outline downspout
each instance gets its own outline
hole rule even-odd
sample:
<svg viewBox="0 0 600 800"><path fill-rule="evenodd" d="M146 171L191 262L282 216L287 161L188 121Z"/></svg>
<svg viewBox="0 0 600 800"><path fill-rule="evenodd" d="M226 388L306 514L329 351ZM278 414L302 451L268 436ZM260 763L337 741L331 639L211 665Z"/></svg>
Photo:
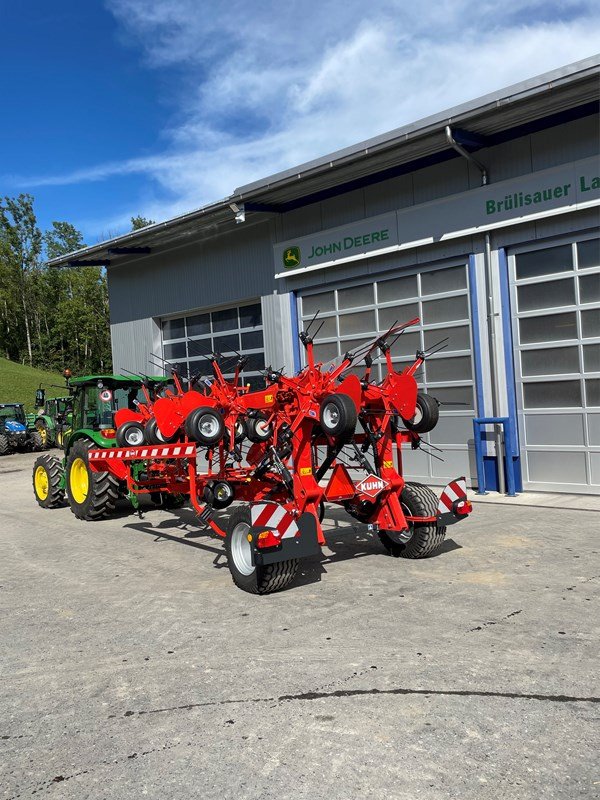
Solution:
<svg viewBox="0 0 600 800"><path fill-rule="evenodd" d="M484 262L486 279L487 299L487 311L488 333L492 364L491 379L493 416L499 416L499 385L497 347L495 328L495 320L498 315L495 305L493 290L490 234L486 231L484 241ZM489 175L486 166L476 158L454 139L451 127L448 124L445 128L445 133L447 144L478 169L481 175L481 186L487 186L489 181ZM498 469L498 488L500 494L504 494L506 489L503 462L502 432L500 426L495 426L495 441Z"/></svg>

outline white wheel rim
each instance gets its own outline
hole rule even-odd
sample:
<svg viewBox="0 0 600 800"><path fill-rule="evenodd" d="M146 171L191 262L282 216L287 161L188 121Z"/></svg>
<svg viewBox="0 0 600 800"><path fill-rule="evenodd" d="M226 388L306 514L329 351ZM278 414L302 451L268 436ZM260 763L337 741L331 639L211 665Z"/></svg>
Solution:
<svg viewBox="0 0 600 800"><path fill-rule="evenodd" d="M251 546L247 539L247 535L250 529L249 523L241 522L234 527L231 536L231 555L236 568L242 575L249 576L254 572L255 568L252 564L251 552Z"/></svg>
<svg viewBox="0 0 600 800"><path fill-rule="evenodd" d="M128 445L132 446L136 446L140 445L144 443L144 438L143 431L138 428L132 428L127 431L125 438Z"/></svg>
<svg viewBox="0 0 600 800"><path fill-rule="evenodd" d="M257 434L262 437L268 437L270 433L270 427L269 423L265 420L260 420L255 423L255 430Z"/></svg>
<svg viewBox="0 0 600 800"><path fill-rule="evenodd" d="M323 422L326 428L330 429L334 429L337 425L339 421L340 417L339 409L336 405L332 403L328 403L323 410L322 416Z"/></svg>
<svg viewBox="0 0 600 800"><path fill-rule="evenodd" d="M420 405L417 405L416 408L415 414L412 420L413 425L414 424L418 424L423 418L423 413L422 409Z"/></svg>
<svg viewBox="0 0 600 800"><path fill-rule="evenodd" d="M199 421L198 428L203 437L212 439L219 432L219 421L213 414L206 414L201 417Z"/></svg>

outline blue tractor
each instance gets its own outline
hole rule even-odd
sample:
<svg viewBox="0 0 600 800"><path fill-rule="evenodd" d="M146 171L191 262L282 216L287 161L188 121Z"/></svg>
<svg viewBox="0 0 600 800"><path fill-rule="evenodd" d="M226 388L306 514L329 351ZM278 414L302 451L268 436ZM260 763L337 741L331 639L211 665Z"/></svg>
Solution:
<svg viewBox="0 0 600 800"><path fill-rule="evenodd" d="M42 437L37 429L28 429L26 416L23 404L15 403L0 404L0 456L19 450L24 451L29 450L36 451L44 449Z"/></svg>

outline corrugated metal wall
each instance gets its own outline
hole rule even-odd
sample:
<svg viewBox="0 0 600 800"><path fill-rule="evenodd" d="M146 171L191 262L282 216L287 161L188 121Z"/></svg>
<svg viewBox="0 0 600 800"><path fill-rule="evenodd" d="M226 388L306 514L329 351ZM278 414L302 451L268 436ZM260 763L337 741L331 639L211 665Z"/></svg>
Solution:
<svg viewBox="0 0 600 800"><path fill-rule="evenodd" d="M266 220L263 224L241 225L233 233L202 241L146 257L142 257L109 270L109 292L111 323L115 325L127 321L172 314L231 303L268 294L275 290L270 225Z"/></svg>

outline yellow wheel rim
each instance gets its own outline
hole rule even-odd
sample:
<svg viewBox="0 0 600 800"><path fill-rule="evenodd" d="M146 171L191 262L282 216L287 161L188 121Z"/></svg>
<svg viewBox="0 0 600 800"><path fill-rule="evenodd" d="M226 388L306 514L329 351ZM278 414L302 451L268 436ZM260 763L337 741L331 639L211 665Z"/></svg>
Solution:
<svg viewBox="0 0 600 800"><path fill-rule="evenodd" d="M41 500L47 499L49 492L49 483L48 474L44 466L41 465L36 468L34 476L34 484L37 497Z"/></svg>
<svg viewBox="0 0 600 800"><path fill-rule="evenodd" d="M41 426L38 430L39 430L40 436L43 444L46 445L47 441L47 430L45 427Z"/></svg>
<svg viewBox="0 0 600 800"><path fill-rule="evenodd" d="M57 431L56 434L56 443L59 448L62 448L63 442L63 434L61 431Z"/></svg>
<svg viewBox="0 0 600 800"><path fill-rule="evenodd" d="M89 489L89 477L88 468L84 460L78 457L72 462L69 474L69 482L72 496L75 502L79 504L84 503L88 495Z"/></svg>

